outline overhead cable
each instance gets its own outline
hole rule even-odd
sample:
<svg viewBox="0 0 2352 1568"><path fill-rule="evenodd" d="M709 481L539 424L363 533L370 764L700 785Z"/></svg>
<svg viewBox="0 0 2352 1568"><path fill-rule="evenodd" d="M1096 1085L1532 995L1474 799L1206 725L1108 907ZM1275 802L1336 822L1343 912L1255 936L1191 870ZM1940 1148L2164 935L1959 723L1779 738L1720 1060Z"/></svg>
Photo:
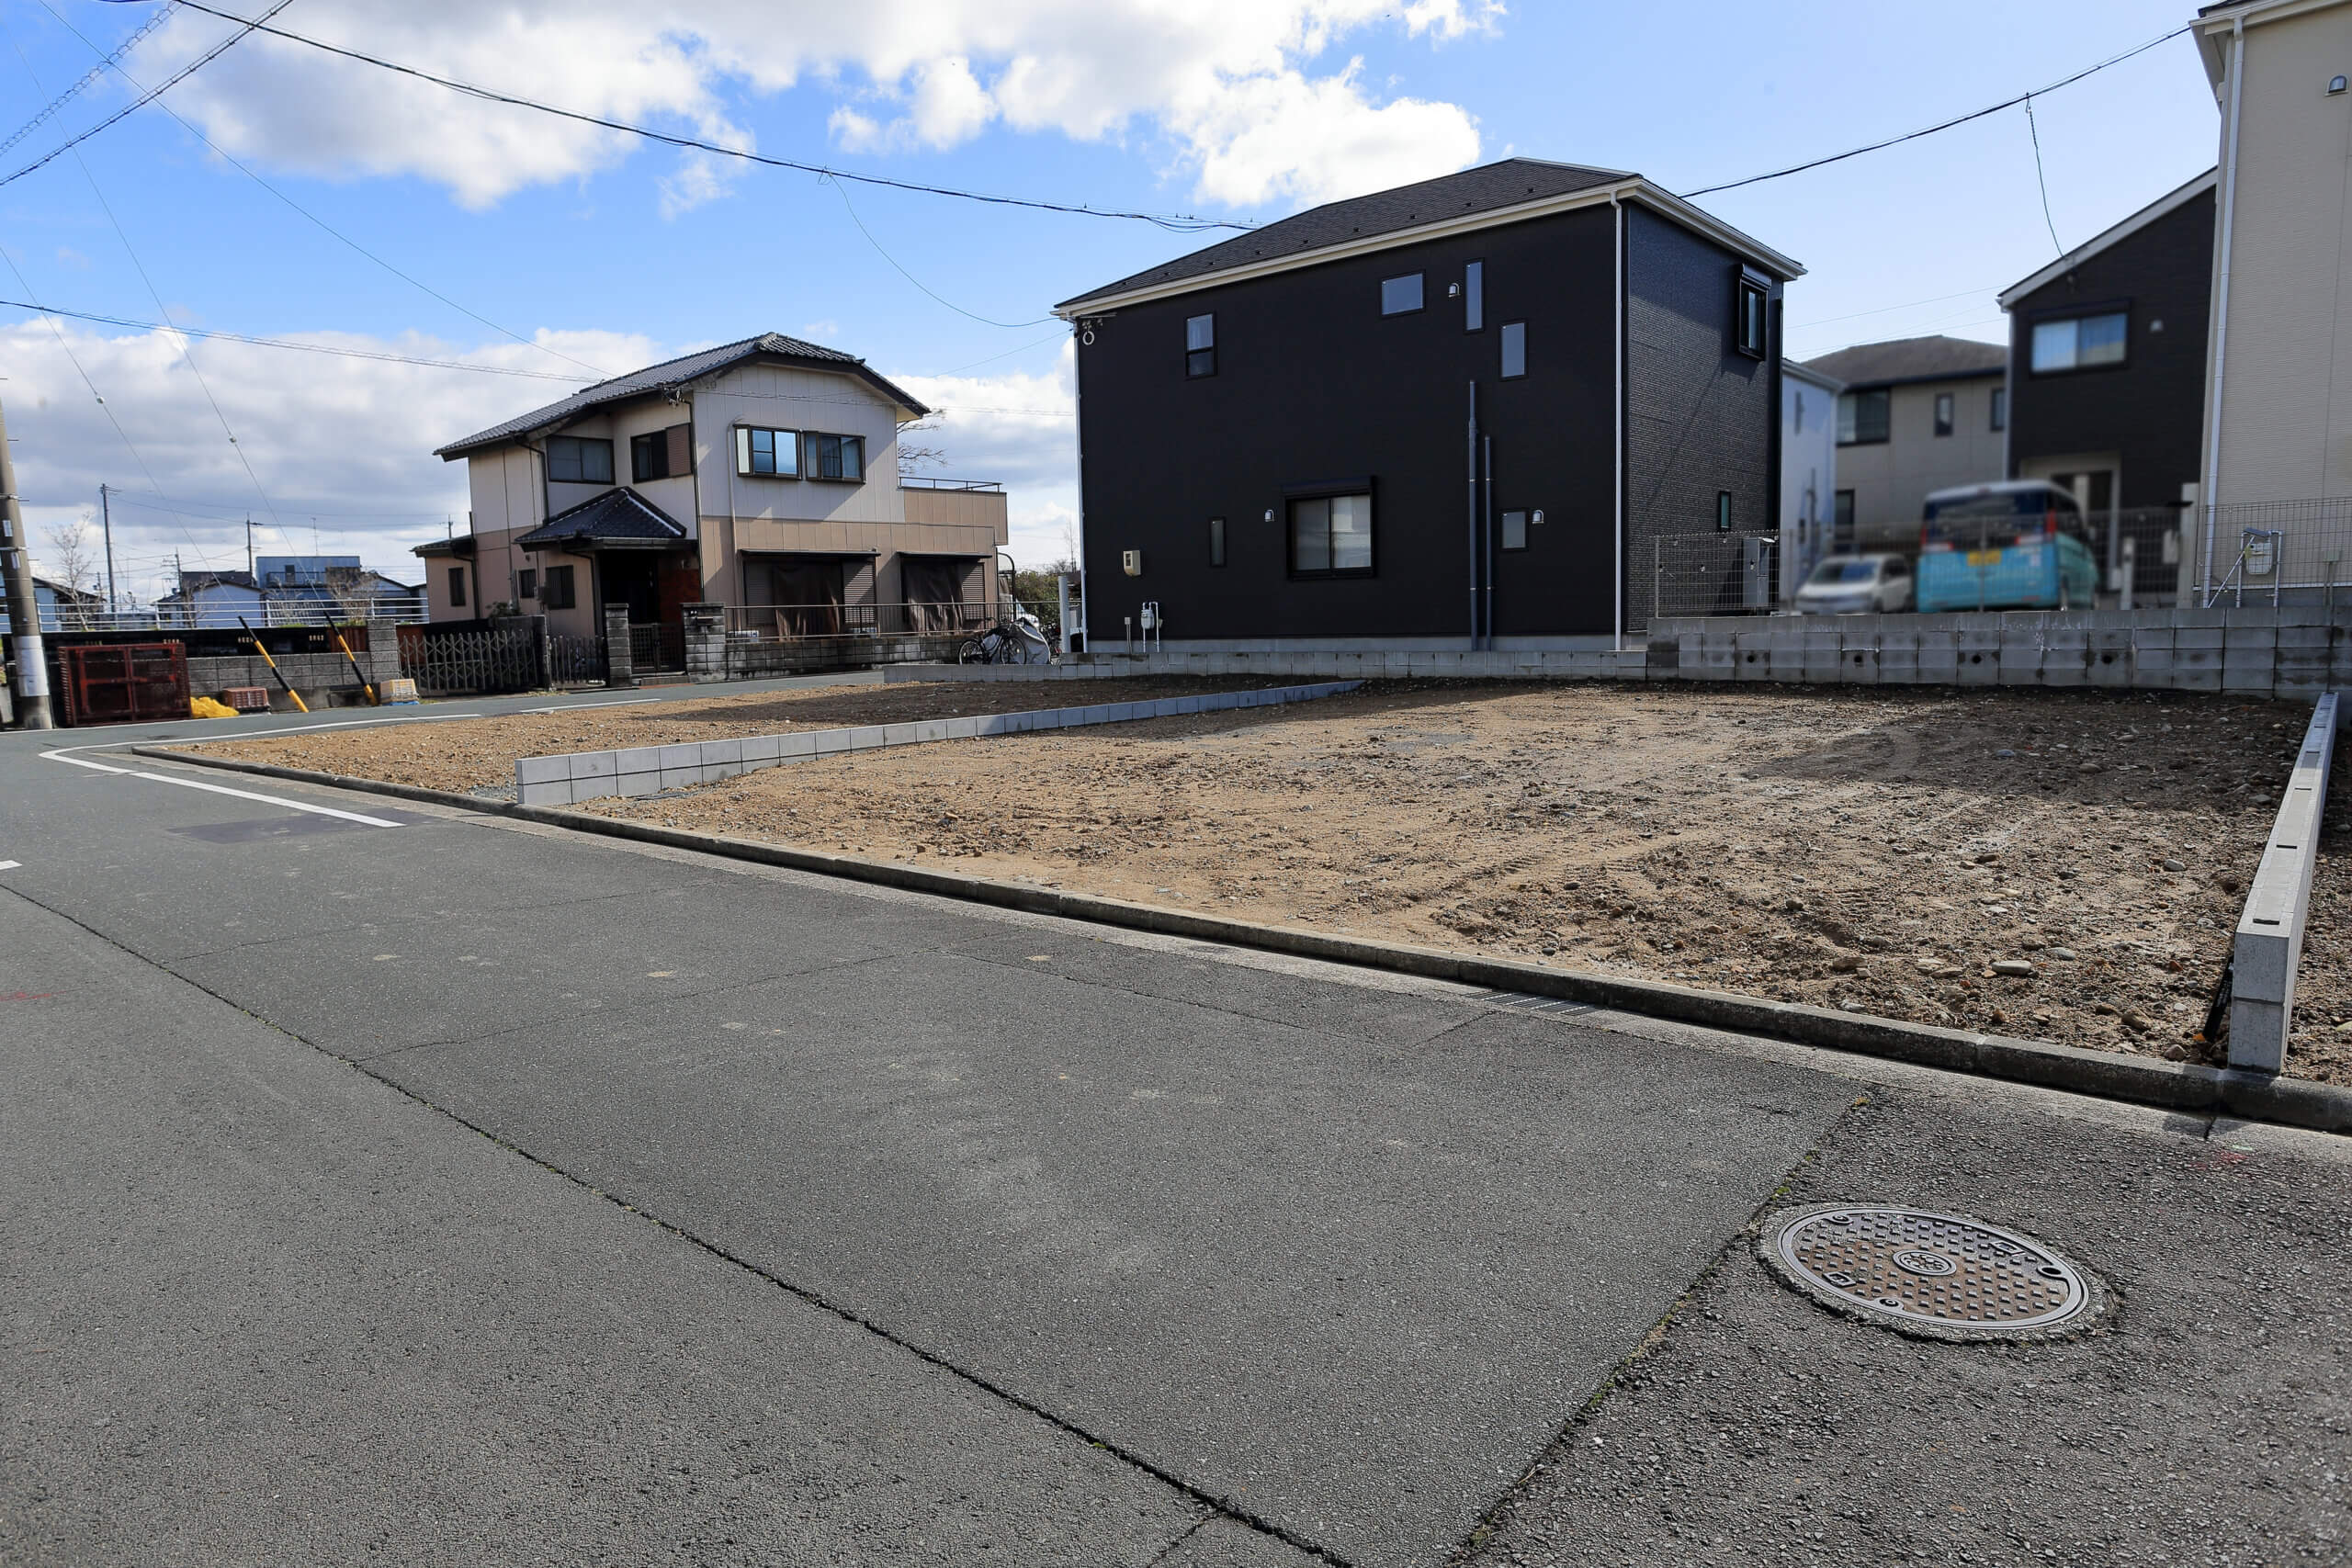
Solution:
<svg viewBox="0 0 2352 1568"><path fill-rule="evenodd" d="M604 379L609 373L534 338L528 338L473 310L394 265L340 231L216 143L167 103L156 104L210 151L307 220L387 272L462 314L515 342L592 372L592 378ZM112 68L137 92L144 92L143 85L119 62L130 47L128 43L102 59L98 69ZM39 0L44 10L96 53L98 48L47 0ZM154 26L152 22L130 41L133 42ZM159 19L171 14L167 6L158 11Z"/></svg>
<svg viewBox="0 0 2352 1568"><path fill-rule="evenodd" d="M1929 136L2005 110L2071 85L2132 58L2192 30L2192 22L2043 86L1922 129L1843 152L1764 174L1680 193L1685 200L1792 175Z"/></svg>
<svg viewBox="0 0 2352 1568"><path fill-rule="evenodd" d="M229 18L243 23L242 29L211 48L153 89L145 93L126 107L28 164L0 178L2 187L33 172L126 118L207 64L260 28L265 21L283 11L293 0L277 0L260 19Z"/></svg>
<svg viewBox="0 0 2352 1568"><path fill-rule="evenodd" d="M168 6L161 6L142 25L75 82L0 143L0 152L5 152L53 116L65 105L104 76L107 71L164 23L172 14Z"/></svg>
<svg viewBox="0 0 2352 1568"><path fill-rule="evenodd" d="M576 386L591 380L590 377L515 368L298 342L164 322L153 322L0 298L0 307L28 310L40 313L143 331L161 331L254 345L334 356L561 382Z"/></svg>
<svg viewBox="0 0 2352 1568"><path fill-rule="evenodd" d="M285 2L259 19L250 19L191 0L171 0L175 4L329 53L423 81L488 102L526 108L686 150L868 185L995 205L1110 219L1143 221L1174 231L1248 231L1255 225L1181 214L1156 214L991 194L894 179L774 156L573 110L429 73L420 69L264 24ZM119 5L131 0L107 0Z"/></svg>

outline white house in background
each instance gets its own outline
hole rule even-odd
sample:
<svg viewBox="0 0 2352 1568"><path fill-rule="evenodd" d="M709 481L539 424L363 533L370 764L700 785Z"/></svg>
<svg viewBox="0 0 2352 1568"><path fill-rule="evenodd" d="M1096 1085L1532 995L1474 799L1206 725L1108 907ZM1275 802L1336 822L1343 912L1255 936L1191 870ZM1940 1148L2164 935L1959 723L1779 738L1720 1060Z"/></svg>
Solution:
<svg viewBox="0 0 2352 1568"><path fill-rule="evenodd" d="M1784 359L1782 369L1780 599L1787 603L1815 564L1833 550L1833 499L1837 491L1837 400L1845 384L1832 376Z"/></svg>
<svg viewBox="0 0 2352 1568"><path fill-rule="evenodd" d="M236 628L242 616L249 620L262 616L265 596L254 574L240 570L181 570L176 589L158 598L153 606L162 622L199 627Z"/></svg>
<svg viewBox="0 0 2352 1568"><path fill-rule="evenodd" d="M631 624L675 627L687 603L725 605L731 629L766 637L940 630L994 616L997 548L1009 541L1006 496L995 483L903 480L897 468L897 429L928 411L854 355L770 333L611 378L440 448L438 456L469 463L469 531L415 549L428 566L427 599L433 620L469 619L501 603L547 615L550 630L575 637L602 631L602 608L626 604Z"/></svg>
<svg viewBox="0 0 2352 1568"><path fill-rule="evenodd" d="M2352 250L2346 230L2352 213L2352 0L2253 0L2205 8L2194 23L2201 57L2219 103L2221 128L2200 499L2223 509L2248 503L2302 502L2303 506L2219 517L2217 575L2235 553L2238 522L2289 528L2322 521L2321 498L2352 496ZM2290 567L2299 574L2307 564L2290 538Z"/></svg>

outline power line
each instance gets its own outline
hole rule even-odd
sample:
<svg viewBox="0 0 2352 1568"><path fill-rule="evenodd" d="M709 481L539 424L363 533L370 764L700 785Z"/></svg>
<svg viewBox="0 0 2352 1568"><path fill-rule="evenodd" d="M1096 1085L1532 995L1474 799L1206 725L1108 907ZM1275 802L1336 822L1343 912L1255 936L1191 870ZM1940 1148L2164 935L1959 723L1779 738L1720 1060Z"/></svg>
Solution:
<svg viewBox="0 0 2352 1568"><path fill-rule="evenodd" d="M954 197L980 203L1118 220L1145 221L1174 231L1247 231L1256 226L1236 221L1209 220L1183 214L1157 214L997 195L899 180L776 157L569 109L449 78L264 24L290 0L285 0L255 21L191 0L171 0L175 4L281 39L425 82L485 101L522 107L686 150L703 152L760 164L890 188ZM132 0L107 0L115 5Z"/></svg>
<svg viewBox="0 0 2352 1568"><path fill-rule="evenodd" d="M608 372L533 338L527 338L468 308L386 260L326 221L214 142L203 131L164 102L156 105L211 151L300 215L379 267L460 313L517 343L589 370L596 379L606 378ZM98 48L47 0L38 0L44 10L95 53ZM100 68L110 66L138 92L145 89L119 62L130 46L129 42L102 60ZM130 41L134 43L149 30L144 28ZM170 14L167 7L158 12L158 19Z"/></svg>
<svg viewBox="0 0 2352 1568"><path fill-rule="evenodd" d="M576 386L590 378L582 376L529 370L304 343L164 322L155 322L1 299L0 307L27 310L44 314L143 331L164 331L192 336L326 355L560 382Z"/></svg>
<svg viewBox="0 0 2352 1568"><path fill-rule="evenodd" d="M177 346L229 442L235 450L258 497L276 523L277 516L275 505L238 439L197 360L189 341L184 338ZM73 157L160 312L169 323L169 312L145 265L77 148ZM10 30L10 42L38 90L40 85L39 77Z"/></svg>
<svg viewBox="0 0 2352 1568"><path fill-rule="evenodd" d="M2190 31L2195 24L2188 24L2049 85L1925 128L1860 147L1767 173L1681 193L1685 200L1792 175L1938 133L2028 102L2030 98L2049 94L2136 56ZM175 0L181 4L190 4L193 0Z"/></svg>
<svg viewBox="0 0 2352 1568"><path fill-rule="evenodd" d="M2064 256L2064 247L2058 238L2052 215L2043 162L2031 96L2028 95L2024 104L2031 141L2042 211L2056 254Z"/></svg>
<svg viewBox="0 0 2352 1568"><path fill-rule="evenodd" d="M243 24L241 30L211 48L150 92L146 92L120 110L40 157L0 179L2 187L40 168L62 154L114 125L212 61L292 4L292 0L277 0L257 21L240 17L227 18Z"/></svg>
<svg viewBox="0 0 2352 1568"><path fill-rule="evenodd" d="M62 93L53 99L16 131L0 142L0 152L5 152L53 116L66 104L105 75L106 72L165 22L171 15L169 6L161 6L136 30Z"/></svg>
<svg viewBox="0 0 2352 1568"><path fill-rule="evenodd" d="M944 299L918 279L881 245L865 226L851 203L846 190L837 180L827 175L853 221L875 250L908 281L931 299L954 312L983 324L1011 330L1021 330L1056 320L1052 315L1018 323L1003 322L976 314Z"/></svg>

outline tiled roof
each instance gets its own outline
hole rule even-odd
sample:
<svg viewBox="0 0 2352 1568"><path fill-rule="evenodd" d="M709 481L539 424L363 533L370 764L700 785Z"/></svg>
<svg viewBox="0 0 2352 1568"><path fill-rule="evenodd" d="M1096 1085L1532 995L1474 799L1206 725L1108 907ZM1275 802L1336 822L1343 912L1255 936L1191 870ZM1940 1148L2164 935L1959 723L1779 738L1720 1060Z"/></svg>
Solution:
<svg viewBox="0 0 2352 1568"><path fill-rule="evenodd" d="M1589 189L1635 176L1622 172L1522 158L1505 161L1315 208L1076 297L1055 308L1061 310L1100 299L1435 222Z"/></svg>
<svg viewBox="0 0 2352 1568"><path fill-rule="evenodd" d="M559 423L605 405L656 393L755 357L774 357L815 367L853 373L919 416L928 409L866 365L860 356L778 333L766 333L654 365L591 386L568 397L436 449L435 454L448 459L517 437L527 431Z"/></svg>
<svg viewBox="0 0 2352 1568"><path fill-rule="evenodd" d="M2006 367L2008 351L2001 344L1935 335L1856 345L1803 362L1806 368L1844 382L1849 389L1904 382L1967 378L2001 373Z"/></svg>
<svg viewBox="0 0 2352 1568"><path fill-rule="evenodd" d="M634 490L624 486L600 494L554 515L538 527L514 541L525 549L582 547L657 547L683 541L688 536L685 529Z"/></svg>

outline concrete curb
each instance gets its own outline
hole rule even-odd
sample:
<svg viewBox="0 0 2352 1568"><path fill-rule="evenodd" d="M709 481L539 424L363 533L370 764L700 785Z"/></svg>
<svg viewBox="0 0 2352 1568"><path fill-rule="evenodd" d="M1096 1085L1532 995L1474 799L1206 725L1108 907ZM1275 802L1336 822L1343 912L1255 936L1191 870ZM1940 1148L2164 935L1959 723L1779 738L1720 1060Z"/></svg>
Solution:
<svg viewBox="0 0 2352 1568"><path fill-rule="evenodd" d="M551 826L1036 913L1578 1002L1633 1013L1940 1069L2193 1113L2220 1115L2332 1133L2352 1134L2352 1090L2304 1080L2188 1064L2154 1062L2075 1047L1926 1026L1856 1013L1307 931L685 830L556 808L484 800L468 795L223 758L154 746L136 746L136 755L512 817Z"/></svg>

